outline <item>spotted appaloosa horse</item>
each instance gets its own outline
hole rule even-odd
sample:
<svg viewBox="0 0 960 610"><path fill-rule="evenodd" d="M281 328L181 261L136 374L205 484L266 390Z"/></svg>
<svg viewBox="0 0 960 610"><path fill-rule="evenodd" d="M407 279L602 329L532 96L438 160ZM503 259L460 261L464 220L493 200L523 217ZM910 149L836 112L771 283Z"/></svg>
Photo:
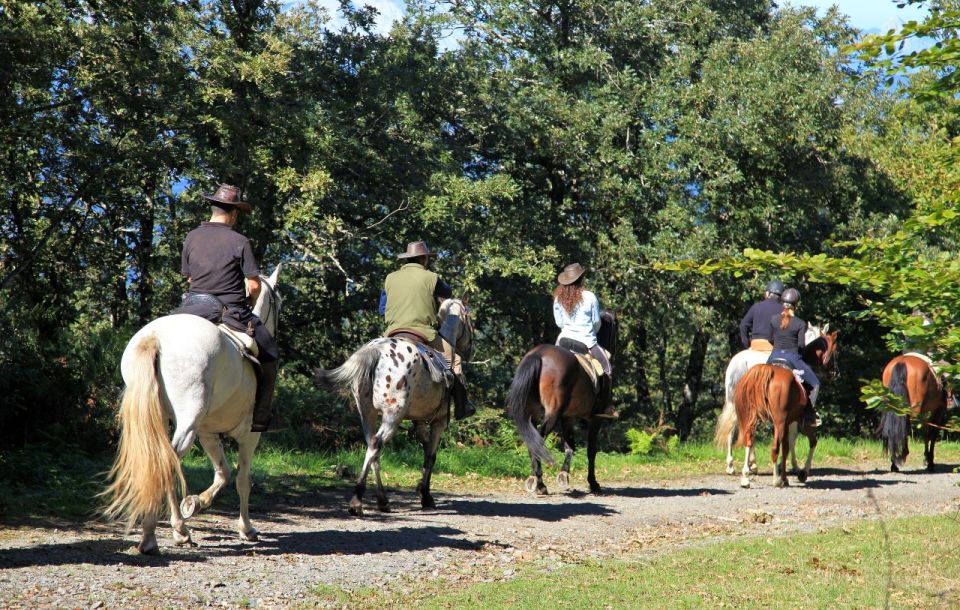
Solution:
<svg viewBox="0 0 960 610"><path fill-rule="evenodd" d="M152 320L132 337L122 356L121 372L126 385L118 414L120 437L118 453L110 474L113 480L102 494L112 499L104 510L106 517L125 517L130 528L140 519L143 531L138 550L148 555L159 551L154 528L166 502L176 544L192 544L190 533L184 522L196 512L209 507L218 491L229 482L230 470L220 438L228 435L239 443L236 486L240 501L239 536L246 541L257 541L258 533L249 520L250 470L252 457L261 433L250 432L257 380L252 364L243 357L232 339L223 334L213 323L195 315L177 314ZM209 488L201 494L184 497L182 504L177 504L177 487L187 492L180 459L198 437L215 468L215 479ZM280 269L279 264L269 278L261 277L263 288L253 309L270 333L275 334L280 312L280 296L275 290ZM172 420L175 427L172 440L167 438L167 425Z"/></svg>
<svg viewBox="0 0 960 610"><path fill-rule="evenodd" d="M910 409L909 414L902 414L886 411L882 414L878 431L885 442L883 450L891 456L891 472L897 472L902 467L909 452L908 440L911 417L925 416L929 418L925 424L924 460L928 472L934 472L934 447L939 435L939 427L945 423L947 404L947 391L936 375L931 364L918 355L905 354L893 358L885 367L882 376L882 382L891 392L903 398Z"/></svg>
<svg viewBox="0 0 960 610"><path fill-rule="evenodd" d="M394 435L403 420L412 420L424 451L422 478L416 489L423 508L433 508L435 503L430 491L431 476L441 435L448 425L451 394L442 376L428 366L427 357L435 358L440 355L432 351L421 353L413 342L397 338L377 338L360 348L340 367L328 371L320 369L316 370L316 382L325 389L351 392L360 415L367 446L367 450L349 507L350 513L359 516L363 514L362 499L365 491L368 472L372 468L376 480L378 509L387 511L389 504L380 476L380 454L385 443ZM447 299L439 306L440 334L451 340L458 354L468 360L472 347L472 328L468 310L460 299ZM378 412L381 417L380 427L376 426Z"/></svg>
<svg viewBox="0 0 960 610"><path fill-rule="evenodd" d="M564 462L556 480L563 489L569 486L569 471L574 449L574 426L577 420L588 420L588 483L593 494L602 491L595 477L595 460L598 432L602 419L593 416L596 399L592 381L572 352L554 345L544 344L531 349L521 361L508 393L507 407L530 454L532 473L526 483L527 491L546 494L547 489L543 482L541 460L553 465L555 461L546 447L544 439L560 423L565 449ZM618 328L615 312L605 310L601 315L602 323L597 341L611 354L611 361L615 360ZM534 419L541 422L539 433L533 424Z"/></svg>
<svg viewBox="0 0 960 610"><path fill-rule="evenodd" d="M771 353L747 349L739 352L730 360L725 375L725 399L722 411L717 424L715 442L718 447L726 446L726 474L734 474L733 444L737 429L737 413L734 400L734 395L738 382L747 371L756 365L766 363ZM829 331L829 324L820 327L810 324L807 329L803 359L818 372L835 370L839 331ZM795 444L798 432L797 428L792 428L790 434L790 454L794 471L799 472L796 461ZM752 474L757 472L756 459L751 446L745 459ZM809 474L812 451L808 455L805 473Z"/></svg>

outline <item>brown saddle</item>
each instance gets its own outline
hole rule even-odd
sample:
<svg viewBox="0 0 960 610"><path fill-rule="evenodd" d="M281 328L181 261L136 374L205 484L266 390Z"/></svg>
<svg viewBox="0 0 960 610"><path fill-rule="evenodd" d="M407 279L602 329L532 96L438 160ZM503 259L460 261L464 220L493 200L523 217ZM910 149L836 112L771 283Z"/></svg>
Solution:
<svg viewBox="0 0 960 610"><path fill-rule="evenodd" d="M406 339L415 343L421 344L429 347L429 344L423 335L411 329L403 328L399 328L387 334L387 337L392 338L397 338Z"/></svg>
<svg viewBox="0 0 960 610"><path fill-rule="evenodd" d="M794 383L799 386L801 396L800 405L804 406L808 405L808 394L809 394L806 383L802 382L793 367L793 364L788 360L780 358L769 360L769 364L775 366L789 370L793 373Z"/></svg>

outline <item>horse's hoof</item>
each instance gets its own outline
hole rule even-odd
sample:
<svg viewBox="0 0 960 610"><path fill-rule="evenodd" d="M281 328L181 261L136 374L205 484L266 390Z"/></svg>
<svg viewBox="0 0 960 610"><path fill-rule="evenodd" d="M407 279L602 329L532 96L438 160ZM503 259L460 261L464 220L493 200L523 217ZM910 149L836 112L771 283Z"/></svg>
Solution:
<svg viewBox="0 0 960 610"><path fill-rule="evenodd" d="M350 503L348 511L350 515L358 517L363 517L363 509L362 504L359 500L355 499Z"/></svg>
<svg viewBox="0 0 960 610"><path fill-rule="evenodd" d="M808 477L808 473L805 471L799 471L795 474L799 482L804 483L806 482Z"/></svg>
<svg viewBox="0 0 960 610"><path fill-rule="evenodd" d="M734 466L731 464L726 466L726 474L730 475L734 475L735 474L735 470Z"/></svg>
<svg viewBox="0 0 960 610"><path fill-rule="evenodd" d="M540 496L544 496L549 495L548 488L544 485L540 485L536 490L536 495Z"/></svg>
<svg viewBox="0 0 960 610"><path fill-rule="evenodd" d="M566 472L560 472L557 476L557 483L560 488L564 490L568 489L570 485L569 484L569 474Z"/></svg>
<svg viewBox="0 0 960 610"><path fill-rule="evenodd" d="M591 494L597 495L601 495L603 494L603 490L599 484L594 483L590 485L590 490Z"/></svg>
<svg viewBox="0 0 960 610"><path fill-rule="evenodd" d="M251 527L249 531L239 530L239 535L242 540L249 542L259 542L259 533L257 529Z"/></svg>
<svg viewBox="0 0 960 610"><path fill-rule="evenodd" d="M437 508L433 497L428 495L421 498L421 505L422 509L432 509Z"/></svg>
<svg viewBox="0 0 960 610"><path fill-rule="evenodd" d="M190 519L197 511L200 504L198 496L194 495L185 497L181 502L180 507L181 514L184 519Z"/></svg>
<svg viewBox="0 0 960 610"><path fill-rule="evenodd" d="M743 488L750 488L751 484L750 480L747 476L742 476L740 482L740 486Z"/></svg>
<svg viewBox="0 0 960 610"><path fill-rule="evenodd" d="M138 546L138 550L141 554L148 555L159 555L160 553L159 547L155 539L151 539L150 541L145 542L141 542Z"/></svg>
<svg viewBox="0 0 960 610"><path fill-rule="evenodd" d="M928 463L926 469L928 473L934 473L935 471L935 464L931 463Z"/></svg>
<svg viewBox="0 0 960 610"><path fill-rule="evenodd" d="M787 480L784 478L777 478L774 483L775 487L779 488L783 488L788 486Z"/></svg>
<svg viewBox="0 0 960 610"><path fill-rule="evenodd" d="M389 502L388 501L386 502L379 502L377 503L377 507L378 511L386 513L391 511L391 507Z"/></svg>
<svg viewBox="0 0 960 610"><path fill-rule="evenodd" d="M193 542L189 531L186 531L186 533L181 533L174 530L173 533L174 543L178 546L195 547L198 545Z"/></svg>
<svg viewBox="0 0 960 610"><path fill-rule="evenodd" d="M897 465L892 463L890 471L894 473L900 472L899 471L899 469Z"/></svg>
<svg viewBox="0 0 960 610"><path fill-rule="evenodd" d="M749 469L750 473L755 475L759 473L759 469L756 463L749 465Z"/></svg>
<svg viewBox="0 0 960 610"><path fill-rule="evenodd" d="M530 493L535 493L538 488L537 478L531 475L525 482L524 486L526 491Z"/></svg>

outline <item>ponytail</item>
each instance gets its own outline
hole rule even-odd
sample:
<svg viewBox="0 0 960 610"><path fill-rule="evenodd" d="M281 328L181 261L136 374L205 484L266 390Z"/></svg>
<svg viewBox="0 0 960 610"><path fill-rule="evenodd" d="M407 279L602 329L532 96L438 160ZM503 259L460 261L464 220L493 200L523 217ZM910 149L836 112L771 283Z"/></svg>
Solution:
<svg viewBox="0 0 960 610"><path fill-rule="evenodd" d="M781 315L780 328L782 330L787 328L791 320L795 314L794 310L792 305L788 303L783 303L783 311Z"/></svg>

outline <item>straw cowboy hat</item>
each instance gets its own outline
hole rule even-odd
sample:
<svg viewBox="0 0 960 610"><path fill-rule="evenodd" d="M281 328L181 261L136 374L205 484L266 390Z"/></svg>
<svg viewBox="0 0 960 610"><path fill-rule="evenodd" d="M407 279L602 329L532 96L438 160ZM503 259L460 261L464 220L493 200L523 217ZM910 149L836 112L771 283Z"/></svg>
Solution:
<svg viewBox="0 0 960 610"><path fill-rule="evenodd" d="M220 205L233 206L248 214L252 209L249 203L239 200L238 195L238 189L233 186L221 183L214 194L204 194L203 197L210 201L214 202Z"/></svg>
<svg viewBox="0 0 960 610"><path fill-rule="evenodd" d="M557 282L563 285L570 285L577 281L585 272L585 268L578 263L574 263L565 267L563 271L557 276Z"/></svg>

